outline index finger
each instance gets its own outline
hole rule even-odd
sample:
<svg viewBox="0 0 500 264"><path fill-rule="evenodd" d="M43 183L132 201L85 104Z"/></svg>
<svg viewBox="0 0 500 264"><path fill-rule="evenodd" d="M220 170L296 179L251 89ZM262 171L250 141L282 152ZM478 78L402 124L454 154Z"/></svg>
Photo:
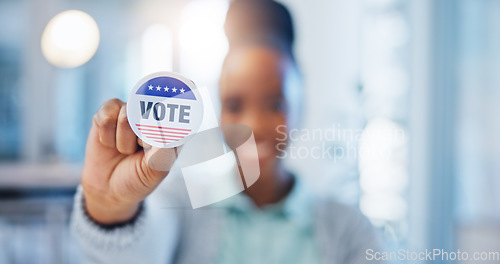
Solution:
<svg viewBox="0 0 500 264"><path fill-rule="evenodd" d="M119 152L123 154L132 154L136 152L137 148L137 137L131 128L128 121L126 108L126 104L122 104L118 117L116 133L116 146Z"/></svg>

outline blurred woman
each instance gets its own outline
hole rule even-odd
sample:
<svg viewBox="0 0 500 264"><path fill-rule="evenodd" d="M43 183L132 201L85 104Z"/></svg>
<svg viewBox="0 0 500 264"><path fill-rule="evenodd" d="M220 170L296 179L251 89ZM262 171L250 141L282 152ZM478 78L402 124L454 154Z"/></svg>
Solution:
<svg viewBox="0 0 500 264"><path fill-rule="evenodd" d="M156 171L149 166L143 151L138 147L137 140L127 121L125 103L116 99L106 102L95 115L87 144L85 164L82 175L82 186L77 193L72 221L72 228L87 259L97 263L340 263L365 263L367 249L378 250L377 236L368 221L358 212L330 200L315 196L305 188L295 176L285 170L280 161L278 127L295 127L300 120L301 93L299 72L292 51L294 35L290 14L284 6L269 0L248 1L238 0L232 2L227 14L225 28L231 48L225 59L220 79L221 124L242 124L251 128L256 140L260 170L259 180L242 194L224 200L224 207L213 209L184 210L180 209L158 209L149 194L166 191L157 187L167 175L167 172Z"/></svg>

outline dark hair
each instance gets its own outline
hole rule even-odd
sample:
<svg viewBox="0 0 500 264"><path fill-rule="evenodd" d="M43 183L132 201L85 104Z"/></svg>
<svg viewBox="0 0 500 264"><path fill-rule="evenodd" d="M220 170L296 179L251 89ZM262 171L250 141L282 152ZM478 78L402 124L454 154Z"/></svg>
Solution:
<svg viewBox="0 0 500 264"><path fill-rule="evenodd" d="M291 15L285 6L272 0L233 0L228 10L224 27L225 33L228 39L230 49L249 44L259 44L269 46L278 50L288 55L294 60L293 47L295 36L293 24Z"/></svg>
<svg viewBox="0 0 500 264"><path fill-rule="evenodd" d="M233 0L231 3L227 13L224 27L226 35L228 39L230 51L242 46L255 45L262 45L276 50L289 59L291 63L289 68L294 71L286 71L290 73L286 78L283 91L287 102L288 108L287 122L290 127L297 127L301 119L302 109L302 93L300 75L293 53L293 47L295 36L292 18L286 7L279 3L272 0ZM223 64L225 65L228 58L227 56Z"/></svg>

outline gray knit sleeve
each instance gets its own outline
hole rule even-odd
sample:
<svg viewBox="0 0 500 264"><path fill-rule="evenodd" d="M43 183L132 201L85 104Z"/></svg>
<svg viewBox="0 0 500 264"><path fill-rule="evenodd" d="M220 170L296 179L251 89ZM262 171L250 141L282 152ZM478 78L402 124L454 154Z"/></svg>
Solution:
<svg viewBox="0 0 500 264"><path fill-rule="evenodd" d="M163 210L150 199L146 199L136 219L128 224L122 226L111 228L105 228L99 225L89 218L84 210L82 189L79 185L74 201L74 205L70 225L71 232L78 243L85 259L84 263L160 263L164 264L169 263L173 256L176 247L179 225L178 217L174 211L168 210Z"/></svg>

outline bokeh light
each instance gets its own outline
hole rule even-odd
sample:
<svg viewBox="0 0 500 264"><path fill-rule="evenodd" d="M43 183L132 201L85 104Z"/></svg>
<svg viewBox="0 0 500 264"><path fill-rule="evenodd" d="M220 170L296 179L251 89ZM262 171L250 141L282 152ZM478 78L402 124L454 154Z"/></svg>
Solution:
<svg viewBox="0 0 500 264"><path fill-rule="evenodd" d="M86 13L78 10L67 10L57 15L50 20L45 29L42 35L41 42L41 46L42 52L45 57L52 65L63 68L72 68L80 66L84 64L92 58L97 50L99 43L100 37L98 25L92 17Z"/></svg>
<svg viewBox="0 0 500 264"><path fill-rule="evenodd" d="M198 0L189 3L182 12L180 32L180 55L181 59L180 71L187 75L196 77L198 83L205 83L214 79L218 74L224 57L228 49L228 44L224 33L223 26L228 6L228 0Z"/></svg>
<svg viewBox="0 0 500 264"><path fill-rule="evenodd" d="M147 27L142 36L141 44L142 60L142 73L145 75L160 71L172 71L173 63L173 44L172 33L166 24L153 24Z"/></svg>

